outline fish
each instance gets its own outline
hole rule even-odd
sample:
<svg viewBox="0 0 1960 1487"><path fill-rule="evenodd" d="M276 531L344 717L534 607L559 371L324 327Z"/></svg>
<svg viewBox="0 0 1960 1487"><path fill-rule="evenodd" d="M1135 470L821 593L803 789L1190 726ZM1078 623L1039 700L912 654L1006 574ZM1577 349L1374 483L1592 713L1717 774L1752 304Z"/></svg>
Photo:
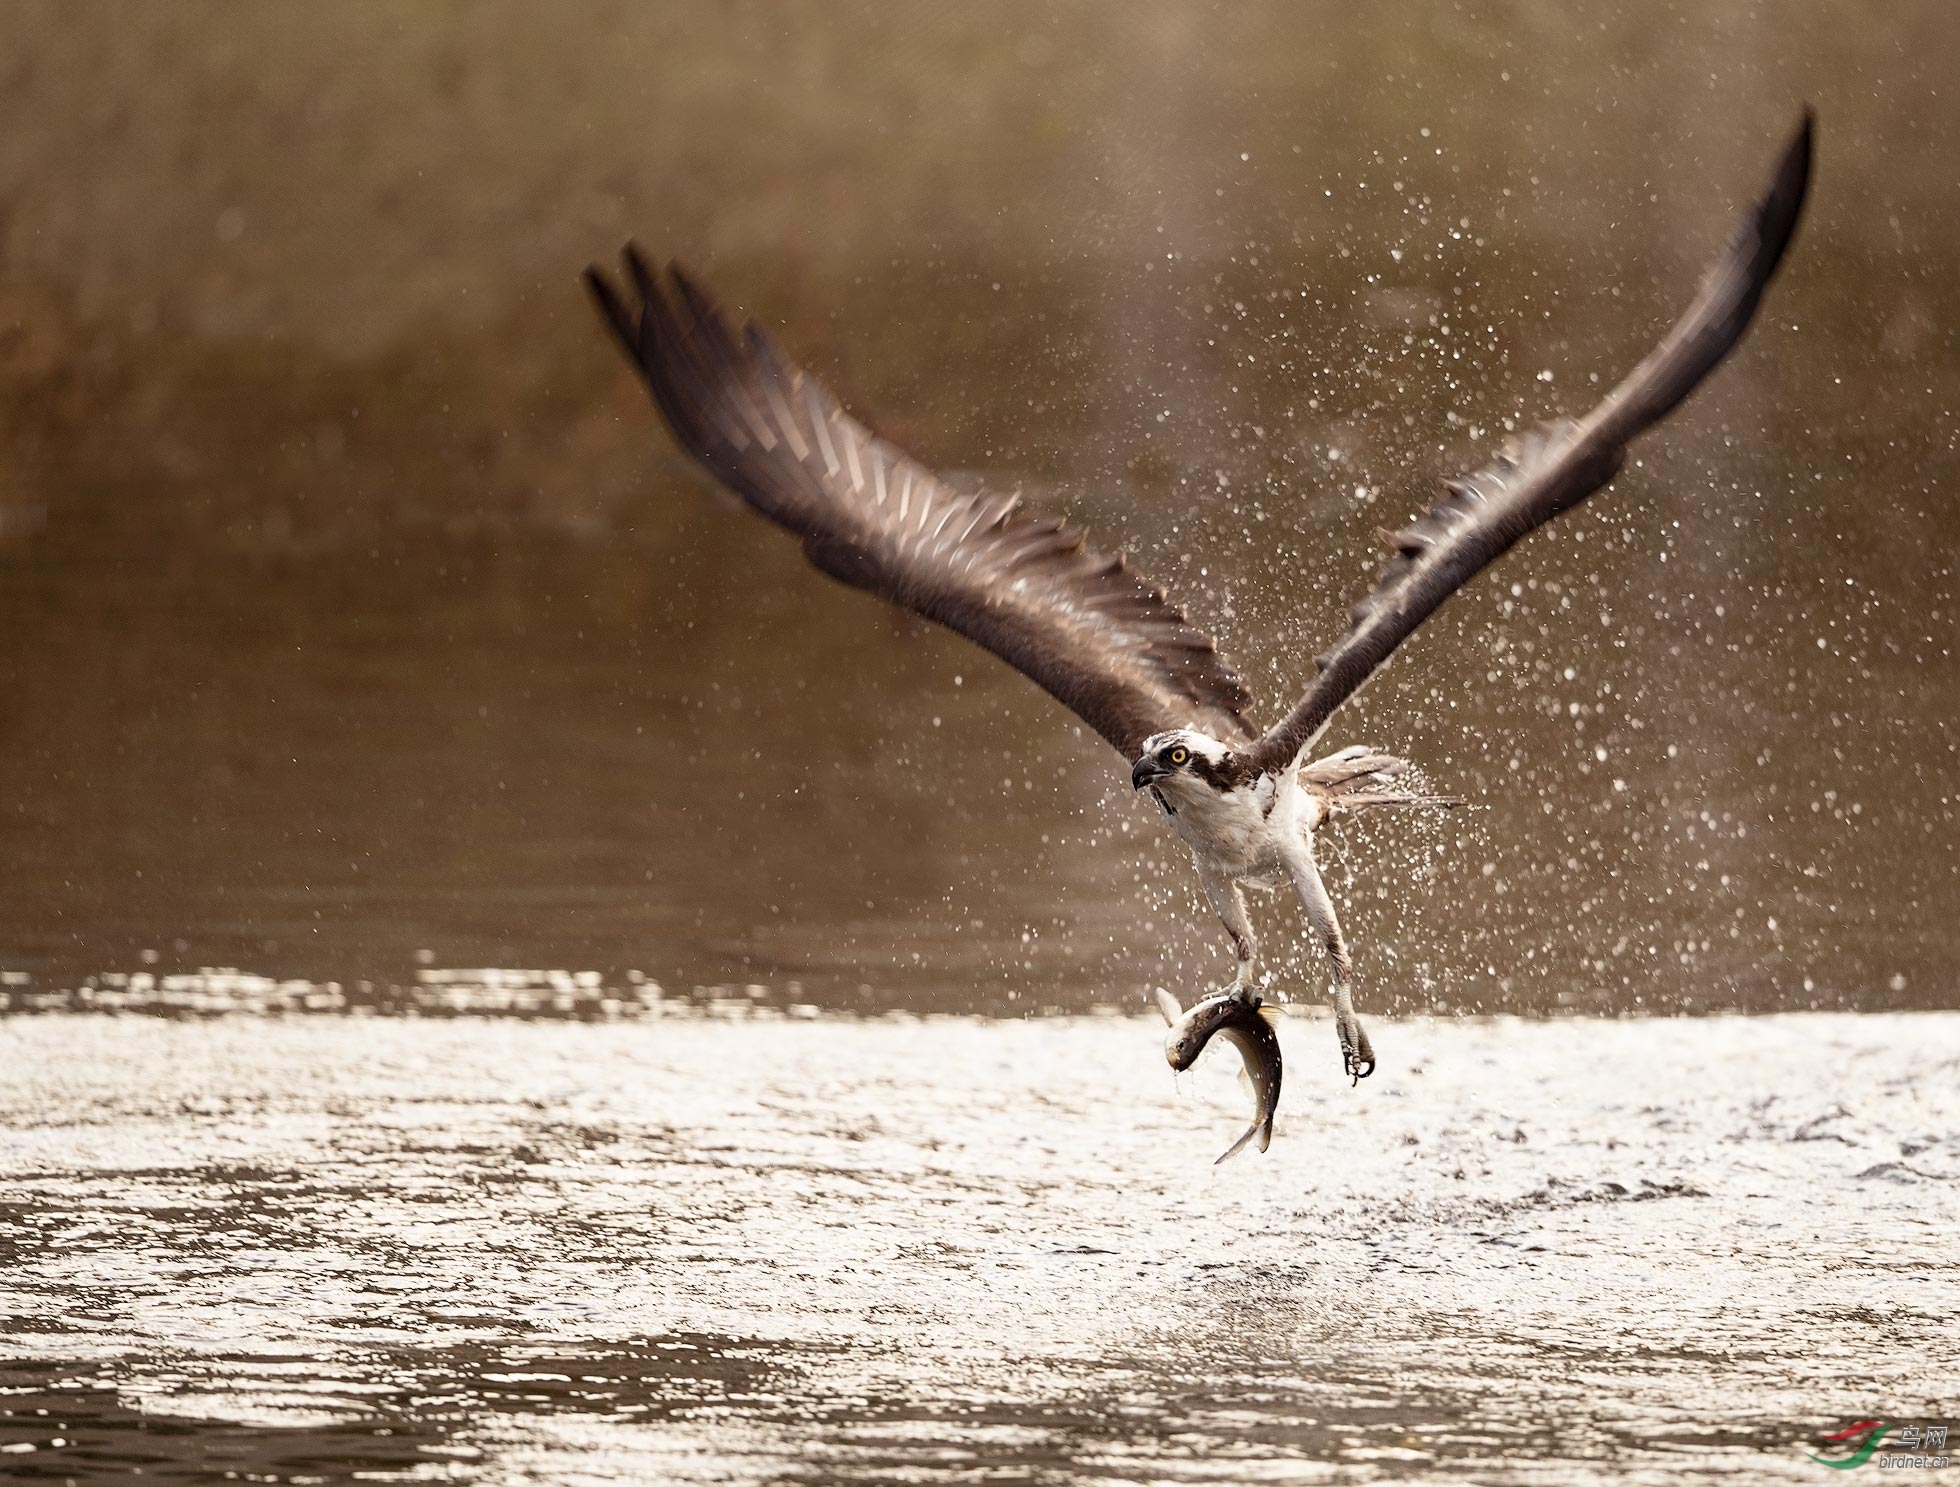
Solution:
<svg viewBox="0 0 1960 1487"><path fill-rule="evenodd" d="M1190 1068L1214 1036L1221 1036L1234 1045L1243 1060L1242 1078L1254 1097L1255 1117L1252 1126L1214 1162L1222 1163L1257 1138L1260 1153L1268 1150L1282 1081L1283 1063L1276 1032L1278 1009L1264 1004L1256 993L1217 993L1197 1003L1187 1012L1181 1009L1175 997L1161 987L1155 991L1156 1002L1169 1027L1164 1050L1171 1068L1178 1073Z"/></svg>

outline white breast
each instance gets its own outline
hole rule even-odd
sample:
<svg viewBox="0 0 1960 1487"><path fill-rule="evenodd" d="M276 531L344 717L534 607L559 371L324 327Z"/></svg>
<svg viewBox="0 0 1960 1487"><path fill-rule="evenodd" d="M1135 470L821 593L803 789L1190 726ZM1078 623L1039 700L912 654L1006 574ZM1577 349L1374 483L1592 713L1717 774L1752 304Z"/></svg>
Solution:
<svg viewBox="0 0 1960 1487"><path fill-rule="evenodd" d="M1301 828L1299 786L1290 777L1280 786L1272 776L1262 776L1251 788L1221 793L1193 778L1166 782L1165 793L1176 813L1170 821L1204 870L1236 878L1268 876L1283 870L1278 845L1287 831L1297 835Z"/></svg>

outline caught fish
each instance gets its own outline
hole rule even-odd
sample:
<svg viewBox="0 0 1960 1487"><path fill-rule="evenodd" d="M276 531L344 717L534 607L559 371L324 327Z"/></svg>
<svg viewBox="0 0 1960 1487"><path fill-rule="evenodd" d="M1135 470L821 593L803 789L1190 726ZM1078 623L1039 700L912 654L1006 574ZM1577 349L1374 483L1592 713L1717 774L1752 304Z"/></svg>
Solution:
<svg viewBox="0 0 1960 1487"><path fill-rule="evenodd" d="M1269 1147L1282 1079L1282 1057L1275 1030L1278 1013L1255 994L1218 993L1199 1002L1186 1013L1167 990L1156 989L1156 1002L1169 1027L1165 1047L1169 1065L1178 1073L1190 1068L1214 1036L1222 1036L1238 1050L1244 1063L1241 1077L1255 1098L1254 1124L1215 1161L1230 1159L1256 1137L1262 1154Z"/></svg>

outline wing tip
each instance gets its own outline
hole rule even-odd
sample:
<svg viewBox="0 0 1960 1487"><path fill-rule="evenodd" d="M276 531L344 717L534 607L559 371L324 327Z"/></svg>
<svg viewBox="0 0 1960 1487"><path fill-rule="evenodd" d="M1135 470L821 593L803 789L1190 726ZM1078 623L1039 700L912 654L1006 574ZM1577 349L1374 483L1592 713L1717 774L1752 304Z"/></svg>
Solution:
<svg viewBox="0 0 1960 1487"><path fill-rule="evenodd" d="M722 325L724 319L719 303L703 282L677 258L669 258L664 270L664 286L671 288L672 293L691 319L700 324Z"/></svg>
<svg viewBox="0 0 1960 1487"><path fill-rule="evenodd" d="M1799 122L1781 156L1770 188L1763 198L1756 214L1760 257L1768 258L1761 275L1764 284L1777 268L1801 218L1807 198L1814 159L1817 117L1815 108L1807 102L1801 108Z"/></svg>
<svg viewBox="0 0 1960 1487"><path fill-rule="evenodd" d="M590 263L582 272L580 277L603 320L630 360L637 362L640 358L640 318L630 310L618 286L598 263ZM625 251L631 251L632 245L629 240Z"/></svg>

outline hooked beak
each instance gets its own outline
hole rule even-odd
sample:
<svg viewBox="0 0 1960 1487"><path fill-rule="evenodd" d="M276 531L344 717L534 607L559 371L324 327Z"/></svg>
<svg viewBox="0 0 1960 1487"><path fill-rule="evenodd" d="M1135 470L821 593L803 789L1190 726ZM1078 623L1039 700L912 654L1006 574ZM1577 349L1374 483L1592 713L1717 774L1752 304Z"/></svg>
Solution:
<svg viewBox="0 0 1960 1487"><path fill-rule="evenodd" d="M1153 757L1147 755L1134 762L1131 775L1133 790L1139 791L1174 773Z"/></svg>

